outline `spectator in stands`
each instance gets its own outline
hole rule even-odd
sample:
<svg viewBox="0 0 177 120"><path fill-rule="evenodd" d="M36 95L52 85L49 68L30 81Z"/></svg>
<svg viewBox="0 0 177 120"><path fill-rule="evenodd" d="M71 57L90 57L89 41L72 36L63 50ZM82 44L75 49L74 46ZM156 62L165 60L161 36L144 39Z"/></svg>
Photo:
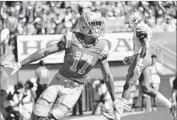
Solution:
<svg viewBox="0 0 177 120"><path fill-rule="evenodd" d="M92 87L93 89L93 105L92 114L97 114L98 111L98 107L100 103L100 94L99 94L100 80L98 79L93 79Z"/></svg>
<svg viewBox="0 0 177 120"><path fill-rule="evenodd" d="M36 29L36 34L45 34L45 29L43 25L42 20L40 17L37 17L34 21L34 26Z"/></svg>
<svg viewBox="0 0 177 120"><path fill-rule="evenodd" d="M18 20L19 22L17 28L18 34L22 35L25 34L25 30L24 30L26 23L25 25L26 19L22 14L21 16L19 16Z"/></svg>
<svg viewBox="0 0 177 120"><path fill-rule="evenodd" d="M0 118L2 119L6 119L7 115L7 113L5 109L6 105L5 107L5 102L7 95L7 91L6 91L8 88L9 83L9 79L8 75L5 70L3 66L0 66Z"/></svg>
<svg viewBox="0 0 177 120"><path fill-rule="evenodd" d="M24 86L26 95L23 99L22 102L22 108L21 112L25 118L27 120L29 120L31 116L33 108L36 95L35 96L35 91L33 89L34 86L32 82L30 81L32 80L28 80L25 84Z"/></svg>
<svg viewBox="0 0 177 120"><path fill-rule="evenodd" d="M175 21L174 21L168 16L167 15L164 21L164 23L162 23L162 27L164 31L173 32L176 30L176 26Z"/></svg>
<svg viewBox="0 0 177 120"><path fill-rule="evenodd" d="M161 70L161 64L157 62L157 56L153 54L151 57L152 58L151 73L151 79L150 83L151 87L157 91L159 91L161 80L159 74L161 74L160 68ZM155 98L151 98L152 100L152 110L156 111L156 99Z"/></svg>
<svg viewBox="0 0 177 120"><path fill-rule="evenodd" d="M8 28L9 29L11 34L16 34L18 24L18 20L17 17L15 17L12 11L9 11L7 14L7 18L4 20L5 28Z"/></svg>
<svg viewBox="0 0 177 120"><path fill-rule="evenodd" d="M39 66L36 70L37 85L36 97L36 101L41 94L46 88L50 82L50 78L49 75L50 77L50 72L45 66L45 64L43 60L42 59L39 63Z"/></svg>
<svg viewBox="0 0 177 120"><path fill-rule="evenodd" d="M176 104L177 104L177 75L173 81L172 90L172 102Z"/></svg>
<svg viewBox="0 0 177 120"><path fill-rule="evenodd" d="M12 93L10 92L7 97L7 101L10 103L6 105L6 110L8 113L7 120L14 120L25 119L23 118L22 109L22 101L24 97L26 97L25 89L23 88L23 84L20 82L18 82L14 87L14 93Z"/></svg>
<svg viewBox="0 0 177 120"><path fill-rule="evenodd" d="M29 18L27 15L26 17L26 21L24 30L26 35L35 35L36 34L36 30L33 23L32 18Z"/></svg>
<svg viewBox="0 0 177 120"><path fill-rule="evenodd" d="M107 116L112 117L109 115L113 113L112 104L111 97L106 87L105 81L104 80L100 80L98 86L99 101L96 102L98 103L94 106L93 111L92 115L93 114L97 114L95 113L98 112L99 108L101 109L101 113L105 116Z"/></svg>
<svg viewBox="0 0 177 120"><path fill-rule="evenodd" d="M10 37L10 33L9 29L5 28L6 29L2 29L0 35L0 53L1 51L0 56L1 56L7 53L8 51L8 44Z"/></svg>
<svg viewBox="0 0 177 120"><path fill-rule="evenodd" d="M101 79L100 84L99 92L101 96L100 97L100 102L102 103L101 110L102 114L108 118L107 116L111 116L109 115L112 114L114 110L113 110L112 106L113 104L111 100L111 97L109 93L104 80L102 80Z"/></svg>
<svg viewBox="0 0 177 120"><path fill-rule="evenodd" d="M77 115L77 111L79 111L79 115L83 115L82 104L82 92L78 100L74 106L73 109L72 114L73 116Z"/></svg>
<svg viewBox="0 0 177 120"><path fill-rule="evenodd" d="M160 2L154 1L142 1L144 2L138 1L140 2L132 1L126 1L112 2L106 1L108 2L101 1L93 2L95 1L89 2L76 2L78 3L66 2L68 3L58 1L56 2L48 2L38 1L40 2L32 1L27 1L29 2L23 1L24 2L7 1L9 2L4 2L1 9L1 13L3 20L4 21L3 26L8 26L8 28L10 27L15 30L16 27L18 23L17 21L18 17L23 16L27 16L32 20L36 20L36 18L41 18L41 23L46 30L42 29L42 34L46 33L48 34L59 33L59 29L64 26L65 27L69 29L70 29L73 24L73 20L71 16L73 10L77 13L82 14L82 12L97 12L101 14L107 19L113 19L118 20L122 19L122 18L127 10L130 10L132 7L139 10L143 12L144 16L147 20L147 23L151 24L152 27L156 27L156 24L160 24L158 22L159 17L165 21L168 21L168 19L166 20L165 16L169 16L170 21L175 21L176 14L175 9L176 9L176 5L174 1L164 1ZM36 22L33 21L32 24L38 29L36 34L41 34L41 26L36 27ZM175 29L169 29L168 25L164 25L166 31L170 30L170 31ZM155 29L155 31L164 29L161 25L159 29ZM122 28L117 30L116 31L121 31L126 29ZM10 17L9 18L9 13L14 16ZM113 27L112 31L115 31L114 28ZM119 28L120 27L116 27L115 29ZM58 17L58 13L60 14ZM68 7L71 6L73 7ZM60 20L55 20L58 19Z"/></svg>
<svg viewBox="0 0 177 120"><path fill-rule="evenodd" d="M141 95L142 96L140 92L141 89L140 88L139 81L137 81L135 85L135 91L133 93L133 99L132 108L132 112L134 112L137 107L136 104L137 106L138 99ZM144 103L143 101L142 103Z"/></svg>

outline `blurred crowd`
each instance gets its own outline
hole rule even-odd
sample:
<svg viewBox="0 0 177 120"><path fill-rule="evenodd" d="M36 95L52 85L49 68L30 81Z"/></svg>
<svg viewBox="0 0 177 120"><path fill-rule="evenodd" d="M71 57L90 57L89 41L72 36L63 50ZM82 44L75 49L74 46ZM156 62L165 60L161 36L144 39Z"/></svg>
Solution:
<svg viewBox="0 0 177 120"><path fill-rule="evenodd" d="M70 2L60 1L42 1L38 2L34 1L9 1L3 3L1 10L1 23L0 23L3 28L7 28L13 33L29 35L38 34L58 34L62 33L67 29L71 29L77 18L83 12L96 12L104 17L106 22L111 20L116 22L117 24L116 26L121 26L116 28L118 30L111 29L108 23L108 31L114 32L118 32L125 31L125 29L121 24L124 18L125 12L133 8L137 9L143 13L147 23L157 31L171 31L175 30L176 22L175 20L176 16L176 5L175 1L164 1L166 2L158 1L132 1L126 2L128 1L110 2L106 1L96 2L91 1L85 2L74 2L68 1Z"/></svg>
<svg viewBox="0 0 177 120"><path fill-rule="evenodd" d="M85 2L77 1L18 1L4 1L1 5L0 19L1 43L1 50L0 54L1 58L5 58L5 61L10 61L13 59L17 59L16 51L14 46L16 46L16 37L19 35L26 35L49 34L61 34L68 30L72 29L76 23L77 19L82 13L91 12L95 12L100 15L102 15L105 21L106 28L105 32L113 33L114 32L123 32L127 31L127 27L124 24L125 13L133 8L133 9L137 9L143 13L145 18L146 23L150 25L153 31L158 32L168 31L170 32L176 30L176 2L174 1L131 1L117 1L119 2L97 1L98 2L90 1Z"/></svg>
<svg viewBox="0 0 177 120"><path fill-rule="evenodd" d="M1 118L1 112L3 116L3 117L6 120L28 120L30 119L34 103L36 102L38 98L47 87L50 81L50 72L46 67L43 61L41 60L39 63L38 67L36 68L34 77L30 77L26 80L22 81L18 81L16 84L12 85L9 84L9 77L4 67L0 66L0 74L1 72L0 79L1 79L0 83L0 103L1 107L0 108L2 112L1 111L0 114L0 119L4 120Z"/></svg>

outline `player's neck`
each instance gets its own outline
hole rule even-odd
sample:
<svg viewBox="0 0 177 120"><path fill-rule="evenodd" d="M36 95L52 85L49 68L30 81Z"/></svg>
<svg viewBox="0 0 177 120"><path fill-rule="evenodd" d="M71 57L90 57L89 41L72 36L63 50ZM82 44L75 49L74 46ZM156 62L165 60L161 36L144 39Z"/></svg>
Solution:
<svg viewBox="0 0 177 120"><path fill-rule="evenodd" d="M88 44L94 44L96 40L95 38L91 36L86 36L85 34L84 39L85 43Z"/></svg>

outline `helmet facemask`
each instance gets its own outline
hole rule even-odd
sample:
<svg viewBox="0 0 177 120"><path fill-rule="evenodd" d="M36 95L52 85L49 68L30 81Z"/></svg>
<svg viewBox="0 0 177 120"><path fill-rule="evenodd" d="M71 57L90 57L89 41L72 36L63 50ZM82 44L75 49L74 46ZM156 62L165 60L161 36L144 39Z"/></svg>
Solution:
<svg viewBox="0 0 177 120"><path fill-rule="evenodd" d="M130 11L132 12L126 14L126 21L125 19L126 23L128 23L130 27L134 27L143 20L142 14L138 11L132 11L134 12Z"/></svg>
<svg viewBox="0 0 177 120"><path fill-rule="evenodd" d="M105 28L104 21L99 18L99 17L94 19L94 14L93 17L90 13L90 15L87 14L85 15L86 14L82 15L80 19L80 24L79 22L80 26L80 32L82 32L84 34L95 37L96 38L100 37L104 32Z"/></svg>

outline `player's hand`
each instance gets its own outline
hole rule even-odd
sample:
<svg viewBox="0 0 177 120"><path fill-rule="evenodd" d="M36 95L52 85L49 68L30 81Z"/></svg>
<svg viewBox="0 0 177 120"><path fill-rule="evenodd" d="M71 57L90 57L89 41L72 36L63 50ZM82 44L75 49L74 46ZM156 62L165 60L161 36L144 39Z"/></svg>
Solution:
<svg viewBox="0 0 177 120"><path fill-rule="evenodd" d="M131 106L128 105L128 100L127 100L123 98L119 98L113 103L114 111L114 116L115 120L120 120L122 114L124 110L131 111Z"/></svg>
<svg viewBox="0 0 177 120"><path fill-rule="evenodd" d="M129 102L127 102L129 101L123 98L118 98L118 100L117 98L115 102L114 100L113 106L115 109L116 110L120 111L118 110L120 109L125 109L123 110L131 111L131 106L128 105Z"/></svg>
<svg viewBox="0 0 177 120"><path fill-rule="evenodd" d="M11 76L12 75L18 71L21 67L21 66L20 62L4 62L1 64L5 67L7 67L13 69L13 71L11 72Z"/></svg>
<svg viewBox="0 0 177 120"><path fill-rule="evenodd" d="M123 62L126 66L130 61L129 57L125 57L123 60Z"/></svg>
<svg viewBox="0 0 177 120"><path fill-rule="evenodd" d="M132 56L128 56L130 57L126 57L123 59L123 63L126 65L129 64L132 60Z"/></svg>

